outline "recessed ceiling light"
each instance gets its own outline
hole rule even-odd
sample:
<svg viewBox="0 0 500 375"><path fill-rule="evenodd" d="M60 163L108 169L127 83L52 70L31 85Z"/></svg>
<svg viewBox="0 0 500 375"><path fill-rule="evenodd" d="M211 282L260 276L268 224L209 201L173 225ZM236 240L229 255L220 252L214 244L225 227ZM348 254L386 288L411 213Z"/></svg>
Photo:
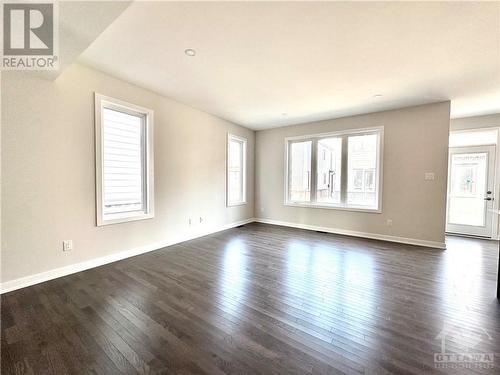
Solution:
<svg viewBox="0 0 500 375"><path fill-rule="evenodd" d="M372 96L374 97L372 98L378 99L382 97L384 95L380 94L376 94Z"/></svg>
<svg viewBox="0 0 500 375"><path fill-rule="evenodd" d="M288 114L284 112L283 111L282 116L286 116Z"/></svg>
<svg viewBox="0 0 500 375"><path fill-rule="evenodd" d="M192 57L196 55L196 51L193 49L185 49L184 53L188 56Z"/></svg>

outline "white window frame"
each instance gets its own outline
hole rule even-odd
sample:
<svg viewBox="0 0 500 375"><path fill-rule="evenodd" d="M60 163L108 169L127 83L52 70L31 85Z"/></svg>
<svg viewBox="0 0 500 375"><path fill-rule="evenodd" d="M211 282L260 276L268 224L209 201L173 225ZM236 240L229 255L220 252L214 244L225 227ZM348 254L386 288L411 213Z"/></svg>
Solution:
<svg viewBox="0 0 500 375"><path fill-rule="evenodd" d="M247 203L246 196L246 183L247 179L246 175L247 167L247 139L243 137L228 133L227 136L226 159L226 203L227 207L244 205ZM232 141L236 141L242 144L242 194L242 199L239 201L229 201L229 164L230 142Z"/></svg>
<svg viewBox="0 0 500 375"><path fill-rule="evenodd" d="M382 213L383 160L384 136L384 127L381 126L367 128L353 129L308 135L304 135L285 138L284 175L284 205L288 206L314 208L355 211L377 213ZM379 173L375 175L375 187L378 188L377 206L373 208L359 205L347 204L348 162L348 152L347 137L355 135L367 135L370 134L378 134L377 161L377 169ZM331 204L323 202L316 202L317 168L317 148L318 140L331 137L342 137L341 184L341 204ZM312 145L311 154L310 202L294 202L289 199L289 174L290 144L303 141L311 141Z"/></svg>
<svg viewBox="0 0 500 375"><path fill-rule="evenodd" d="M142 107L120 100L96 93L95 94L95 137L96 183L96 218L97 226L102 226L106 225L140 220L149 219L154 217L154 155L153 151L154 143L153 134L154 114L153 110ZM146 149L144 153L143 168L145 182L143 191L145 210L139 212L117 213L104 218L103 209L103 138L102 126L103 120L103 107L137 116L138 115L144 117L144 146Z"/></svg>

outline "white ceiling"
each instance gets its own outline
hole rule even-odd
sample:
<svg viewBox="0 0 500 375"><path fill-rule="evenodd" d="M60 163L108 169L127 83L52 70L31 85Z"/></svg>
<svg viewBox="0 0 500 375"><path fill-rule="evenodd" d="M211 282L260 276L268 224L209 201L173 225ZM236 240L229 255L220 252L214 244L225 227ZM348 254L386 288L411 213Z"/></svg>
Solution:
<svg viewBox="0 0 500 375"><path fill-rule="evenodd" d="M59 47L58 55L59 59L59 70L33 71L30 73L45 79L55 79L70 65L75 61L78 57L102 32L107 27L131 4L131 1L60 1L58 5Z"/></svg>
<svg viewBox="0 0 500 375"><path fill-rule="evenodd" d="M80 62L215 115L254 129L259 129L452 99L452 118L500 112L500 3L442 2L333 3L289 2L192 3L136 2L130 5L89 47L79 58ZM184 52L188 47L196 50L196 57L187 57Z"/></svg>

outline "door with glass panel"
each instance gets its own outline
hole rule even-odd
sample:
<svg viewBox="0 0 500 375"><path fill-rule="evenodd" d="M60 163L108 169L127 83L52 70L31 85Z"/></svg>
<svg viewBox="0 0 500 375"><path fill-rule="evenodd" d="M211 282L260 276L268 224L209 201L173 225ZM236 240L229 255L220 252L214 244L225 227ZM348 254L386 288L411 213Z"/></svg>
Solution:
<svg viewBox="0 0 500 375"><path fill-rule="evenodd" d="M446 231L450 233L487 237L491 237L493 213L494 172L495 146L476 146L472 147L462 147L450 148L449 155L448 197L447 204L447 222Z"/></svg>

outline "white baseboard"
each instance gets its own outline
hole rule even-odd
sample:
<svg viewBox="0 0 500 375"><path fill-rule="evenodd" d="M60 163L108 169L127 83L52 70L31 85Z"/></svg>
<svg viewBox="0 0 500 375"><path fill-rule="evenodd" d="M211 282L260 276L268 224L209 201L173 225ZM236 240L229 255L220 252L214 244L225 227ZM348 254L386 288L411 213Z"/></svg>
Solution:
<svg viewBox="0 0 500 375"><path fill-rule="evenodd" d="M201 231L178 238L160 242L153 243L143 246L123 251L106 256L93 259L58 268L33 275L11 280L0 284L0 294L5 293L40 283L107 264L163 248L235 227L253 222L257 222L269 224L309 230L319 231L336 234L365 238L422 246L443 249L447 248L445 243L408 238L386 235L354 231L342 229L279 221L266 219L254 218L244 220L224 225L219 227Z"/></svg>
<svg viewBox="0 0 500 375"><path fill-rule="evenodd" d="M82 262L77 263L32 275L8 281L0 284L0 294L6 293L12 291L68 275L114 262L156 250L207 235L253 222L255 219L251 218L245 220L232 223L206 230L201 231L178 238L161 242L152 243L147 245L127 250Z"/></svg>
<svg viewBox="0 0 500 375"><path fill-rule="evenodd" d="M343 229L326 227L304 224L300 224L267 219L256 218L255 221L257 222L269 224L289 227L330 233L351 236L372 239L380 240L399 243L415 245L435 248L442 249L446 249L446 243L409 238L387 235L363 232L349 230Z"/></svg>

